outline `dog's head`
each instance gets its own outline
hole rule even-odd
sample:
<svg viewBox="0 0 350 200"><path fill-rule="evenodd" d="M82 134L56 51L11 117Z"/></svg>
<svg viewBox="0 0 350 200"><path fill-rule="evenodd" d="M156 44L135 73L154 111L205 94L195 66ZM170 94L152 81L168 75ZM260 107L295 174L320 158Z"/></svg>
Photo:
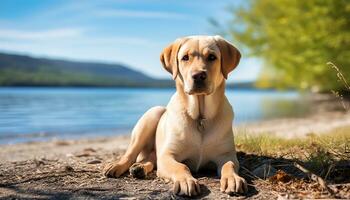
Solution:
<svg viewBox="0 0 350 200"><path fill-rule="evenodd" d="M178 39L164 49L161 54L160 59L165 69L172 74L173 79L179 79L178 81L183 85L185 93L192 95L208 95L215 91L215 90L227 77L230 72L238 65L241 55L237 48L220 36L191 36Z"/></svg>

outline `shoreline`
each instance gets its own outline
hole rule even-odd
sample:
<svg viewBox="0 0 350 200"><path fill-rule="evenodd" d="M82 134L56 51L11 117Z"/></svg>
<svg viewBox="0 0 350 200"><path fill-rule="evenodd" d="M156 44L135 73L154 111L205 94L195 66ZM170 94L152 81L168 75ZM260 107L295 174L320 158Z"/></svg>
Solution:
<svg viewBox="0 0 350 200"><path fill-rule="evenodd" d="M0 154L0 163L20 161L31 159L44 158L62 158L73 155L87 148L91 148L98 149L105 152L121 151L125 151L128 145L130 137L130 133L123 134L120 134L108 136L86 137L69 139L59 139L55 138L44 141L33 141L11 144L0 144L1 149ZM291 118L275 119L257 122L243 124L238 126L233 126L234 135L241 134L249 134L253 135L264 134L271 134L278 137L289 139L298 137L300 138L305 137L311 134L323 134L343 128L350 128L350 112L336 111L330 112L320 112L323 114L312 115L301 118Z"/></svg>
<svg viewBox="0 0 350 200"><path fill-rule="evenodd" d="M249 123L241 124L233 127L234 134L250 134L254 135L261 134L271 134L275 136L287 139L305 137L311 134L320 134L332 132L338 129L350 127L350 111L344 109L338 99L329 95L311 95L305 99L305 103L309 103L311 112L310 114L299 118L281 118ZM125 151L129 142L130 132L101 136L92 136L94 135L81 136L78 138L50 138L44 141L32 141L9 144L0 144L1 149L0 154L0 163L31 159L35 159L40 157L61 158L65 157L69 154L73 154L86 148L98 148L103 151L107 152L118 151ZM34 136L40 135L40 133Z"/></svg>
<svg viewBox="0 0 350 200"><path fill-rule="evenodd" d="M239 133L241 132L249 134L271 134L275 136L290 139L298 137L301 138L305 137L311 134L323 134L331 132L343 128L350 128L350 112L324 112L324 113L301 118L290 118L274 119L263 121L244 124L233 129Z"/></svg>

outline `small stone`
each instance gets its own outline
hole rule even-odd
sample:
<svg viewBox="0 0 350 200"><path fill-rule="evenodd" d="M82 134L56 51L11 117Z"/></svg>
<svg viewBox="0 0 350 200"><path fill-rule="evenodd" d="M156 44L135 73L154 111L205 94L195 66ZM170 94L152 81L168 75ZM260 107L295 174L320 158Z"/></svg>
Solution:
<svg viewBox="0 0 350 200"><path fill-rule="evenodd" d="M91 156L91 154L89 153L82 152L84 153L78 153L73 155L76 157L86 157Z"/></svg>
<svg viewBox="0 0 350 200"><path fill-rule="evenodd" d="M75 156L71 153L69 153L65 155L67 156L65 157L73 157Z"/></svg>
<svg viewBox="0 0 350 200"><path fill-rule="evenodd" d="M86 148L82 151L89 152L96 152L96 150L92 148Z"/></svg>
<svg viewBox="0 0 350 200"><path fill-rule="evenodd" d="M275 168L268 164L264 164L260 166L255 169L254 168L253 174L258 177L263 179L273 176L277 173L277 170Z"/></svg>
<svg viewBox="0 0 350 200"><path fill-rule="evenodd" d="M42 159L38 160L39 159L34 159L34 162L37 167L42 166L40 165L45 165L45 163Z"/></svg>
<svg viewBox="0 0 350 200"><path fill-rule="evenodd" d="M86 163L88 164L97 164L101 163L101 160L100 160L94 159L96 160L91 160Z"/></svg>
<svg viewBox="0 0 350 200"><path fill-rule="evenodd" d="M68 165L64 167L64 170L68 172L70 172L74 171L73 167L72 167Z"/></svg>

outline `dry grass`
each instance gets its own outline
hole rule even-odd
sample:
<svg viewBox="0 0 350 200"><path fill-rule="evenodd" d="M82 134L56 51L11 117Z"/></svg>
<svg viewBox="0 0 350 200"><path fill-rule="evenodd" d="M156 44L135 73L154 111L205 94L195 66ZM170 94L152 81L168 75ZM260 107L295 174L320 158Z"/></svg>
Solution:
<svg viewBox="0 0 350 200"><path fill-rule="evenodd" d="M312 133L308 134L307 137L303 138L285 139L268 134L255 135L244 132L239 132L235 138L237 148L241 151L247 152L258 155L265 156L282 157L288 159L298 160L309 164L314 169L324 169L339 161L346 160L350 160L350 127L343 127L329 133L319 135Z"/></svg>
<svg viewBox="0 0 350 200"><path fill-rule="evenodd" d="M349 159L350 153L350 127L345 127L334 130L330 133L323 134L317 135L319 134L311 133L306 136L308 137L300 138L286 139L269 134L261 134L257 135L241 130L236 133L235 140L236 145L239 150L260 155L271 156L278 156L292 154L290 158L294 158L303 159L316 157L321 156L322 152L328 152L329 156L335 159ZM314 154L321 154L317 156ZM296 153L295 150L299 150Z"/></svg>
<svg viewBox="0 0 350 200"><path fill-rule="evenodd" d="M350 91L350 86L345 77L338 67L334 64L332 62L328 62L327 65L328 65L333 69L336 71L337 79L338 77L338 82L342 83L345 90L347 90L348 94ZM350 106L349 102L346 102L344 98L344 95L340 92L335 90L331 90L331 91L340 101L342 105L346 112L350 110Z"/></svg>
<svg viewBox="0 0 350 200"><path fill-rule="evenodd" d="M288 198L348 198L347 194L349 189L347 184L350 183L350 127L345 127L326 134L319 135L312 133L303 138L286 139L275 136L271 134L263 134L255 135L242 130L236 133L235 140L236 145L239 152L238 155L240 161L243 174L247 177L252 177L254 183L265 190L270 190L278 194L293 195ZM252 170L263 164L268 164L279 171L277 174L269 179L265 180L254 177ZM281 174L287 177L289 181L278 181ZM336 189L339 185L348 187L342 190ZM306 174L298 165L310 172ZM327 187L329 183L332 187Z"/></svg>

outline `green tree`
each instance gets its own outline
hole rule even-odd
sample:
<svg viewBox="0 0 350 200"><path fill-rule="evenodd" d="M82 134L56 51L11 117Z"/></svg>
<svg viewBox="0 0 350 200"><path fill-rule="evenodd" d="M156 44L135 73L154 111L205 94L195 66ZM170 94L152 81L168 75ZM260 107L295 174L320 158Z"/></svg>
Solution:
<svg viewBox="0 0 350 200"><path fill-rule="evenodd" d="M233 17L229 24L228 33L238 42L248 49L249 55L259 57L264 60L264 66L257 84L263 87L289 87L303 89L314 89L322 91L326 91L331 89L344 90L344 84L338 81L336 73L326 62L331 62L337 65L346 78L350 79L350 0L344 0L248 0L246 4L238 8L234 8L230 11Z"/></svg>

